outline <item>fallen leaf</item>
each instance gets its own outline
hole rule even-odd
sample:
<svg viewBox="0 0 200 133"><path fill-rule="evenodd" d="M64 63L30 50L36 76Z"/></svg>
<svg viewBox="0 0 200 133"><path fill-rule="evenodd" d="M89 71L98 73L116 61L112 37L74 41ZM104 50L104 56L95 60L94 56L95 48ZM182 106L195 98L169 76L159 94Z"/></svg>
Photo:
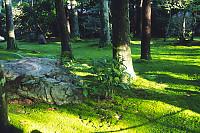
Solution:
<svg viewBox="0 0 200 133"><path fill-rule="evenodd" d="M120 115L117 115L113 117L116 118L118 121L120 119Z"/></svg>
<svg viewBox="0 0 200 133"><path fill-rule="evenodd" d="M45 109L45 111L49 111L58 110L58 106L57 108L53 108Z"/></svg>
<svg viewBox="0 0 200 133"><path fill-rule="evenodd" d="M24 124L25 123L20 120L20 124Z"/></svg>
<svg viewBox="0 0 200 133"><path fill-rule="evenodd" d="M139 113L139 111L134 111L134 113Z"/></svg>

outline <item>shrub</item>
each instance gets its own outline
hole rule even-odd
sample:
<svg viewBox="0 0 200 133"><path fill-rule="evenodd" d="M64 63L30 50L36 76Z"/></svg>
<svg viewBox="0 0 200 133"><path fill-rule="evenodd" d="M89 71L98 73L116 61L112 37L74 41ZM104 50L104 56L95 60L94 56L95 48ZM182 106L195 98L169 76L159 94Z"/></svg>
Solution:
<svg viewBox="0 0 200 133"><path fill-rule="evenodd" d="M93 74L95 75L94 78L98 83L99 86L95 86L94 90L98 93L100 94L104 94L105 96L105 98L111 98L111 100L114 96L114 92L117 88L121 87L124 89L129 89L130 80L131 78L129 74L125 72L126 68L126 66L124 66L122 61L117 60L106 56L107 57L101 58L98 60L93 59L91 63L91 69ZM121 79L122 76L128 76L127 83L122 82Z"/></svg>

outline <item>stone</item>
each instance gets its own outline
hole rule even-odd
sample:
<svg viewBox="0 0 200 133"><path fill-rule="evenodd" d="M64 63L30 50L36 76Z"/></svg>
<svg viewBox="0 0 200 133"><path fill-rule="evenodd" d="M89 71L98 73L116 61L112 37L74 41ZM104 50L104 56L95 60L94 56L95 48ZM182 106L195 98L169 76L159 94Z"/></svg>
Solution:
<svg viewBox="0 0 200 133"><path fill-rule="evenodd" d="M85 83L79 77L72 73L65 67L59 65L59 60L46 58L26 57L27 58L4 61L0 61L6 78L6 84L8 91L8 100L17 99L30 99L34 102L47 102L45 103L60 105L70 103L81 103L84 98L82 85Z"/></svg>
<svg viewBox="0 0 200 133"><path fill-rule="evenodd" d="M38 37L38 43L41 44L46 44L47 43L45 38L44 35L40 34Z"/></svg>
<svg viewBox="0 0 200 133"><path fill-rule="evenodd" d="M1 36L0 37L0 42L5 42L5 38Z"/></svg>

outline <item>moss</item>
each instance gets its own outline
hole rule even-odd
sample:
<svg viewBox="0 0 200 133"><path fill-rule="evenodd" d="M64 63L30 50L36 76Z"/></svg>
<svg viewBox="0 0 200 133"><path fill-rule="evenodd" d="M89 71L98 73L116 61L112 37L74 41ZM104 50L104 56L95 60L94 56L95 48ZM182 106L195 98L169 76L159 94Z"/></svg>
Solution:
<svg viewBox="0 0 200 133"><path fill-rule="evenodd" d="M151 43L152 61L147 61L139 60L140 56L140 41L131 41L133 63L135 71L137 75L137 79L134 83L133 87L129 90L123 90L120 88L116 88L115 96L113 100L100 99L95 95L86 98L85 102L81 104L68 104L60 106L50 105L44 103L40 103L29 106L25 105L19 105L9 104L9 111L10 123L17 128L21 129L25 132L31 132L35 130L42 132L58 132L62 133L69 132L140 132L150 133L155 132L200 132L200 109L199 105L200 97L199 75L200 59L200 46L177 46L169 45L175 43L174 39L169 39L169 41L164 43L162 39L153 39ZM91 44L97 44L99 40L97 39L74 42L72 45L73 52L78 63L85 64L90 62L89 58L97 58L105 56L112 56L112 48L108 47L101 49ZM31 43L19 42L18 46L21 52L13 51L12 52L25 56L31 56L55 58L59 58L60 54L60 43L55 41L49 41L49 45L39 45L36 43ZM88 67L72 69L72 72L79 73L89 86L94 86L98 87L98 83L93 82L93 75L90 75L89 65L86 66ZM10 54L11 51L5 51L1 50L0 52L9 54L5 55L3 59L8 59L21 58L15 54ZM31 51L40 51L40 53L34 54ZM44 111L47 109L54 109L59 108L56 110ZM194 40L199 42L198 38ZM4 44L1 45L5 48Z"/></svg>

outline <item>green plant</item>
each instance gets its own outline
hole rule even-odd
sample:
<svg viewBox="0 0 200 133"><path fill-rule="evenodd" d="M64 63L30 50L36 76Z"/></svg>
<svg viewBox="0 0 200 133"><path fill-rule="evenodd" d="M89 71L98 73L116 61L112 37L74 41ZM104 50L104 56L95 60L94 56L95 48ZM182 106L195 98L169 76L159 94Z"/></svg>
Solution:
<svg viewBox="0 0 200 133"><path fill-rule="evenodd" d="M123 88L124 89L129 89L130 80L130 76L129 74L125 72L126 68L127 67L123 65L123 62L106 56L102 58L101 58L98 60L93 59L91 63L91 69L93 74L95 75L94 78L98 83L98 86L94 87L94 89L97 93L104 94L105 94L105 98L113 98L115 89L119 87L119 86ZM122 76L127 76L127 83L122 82L121 79Z"/></svg>

